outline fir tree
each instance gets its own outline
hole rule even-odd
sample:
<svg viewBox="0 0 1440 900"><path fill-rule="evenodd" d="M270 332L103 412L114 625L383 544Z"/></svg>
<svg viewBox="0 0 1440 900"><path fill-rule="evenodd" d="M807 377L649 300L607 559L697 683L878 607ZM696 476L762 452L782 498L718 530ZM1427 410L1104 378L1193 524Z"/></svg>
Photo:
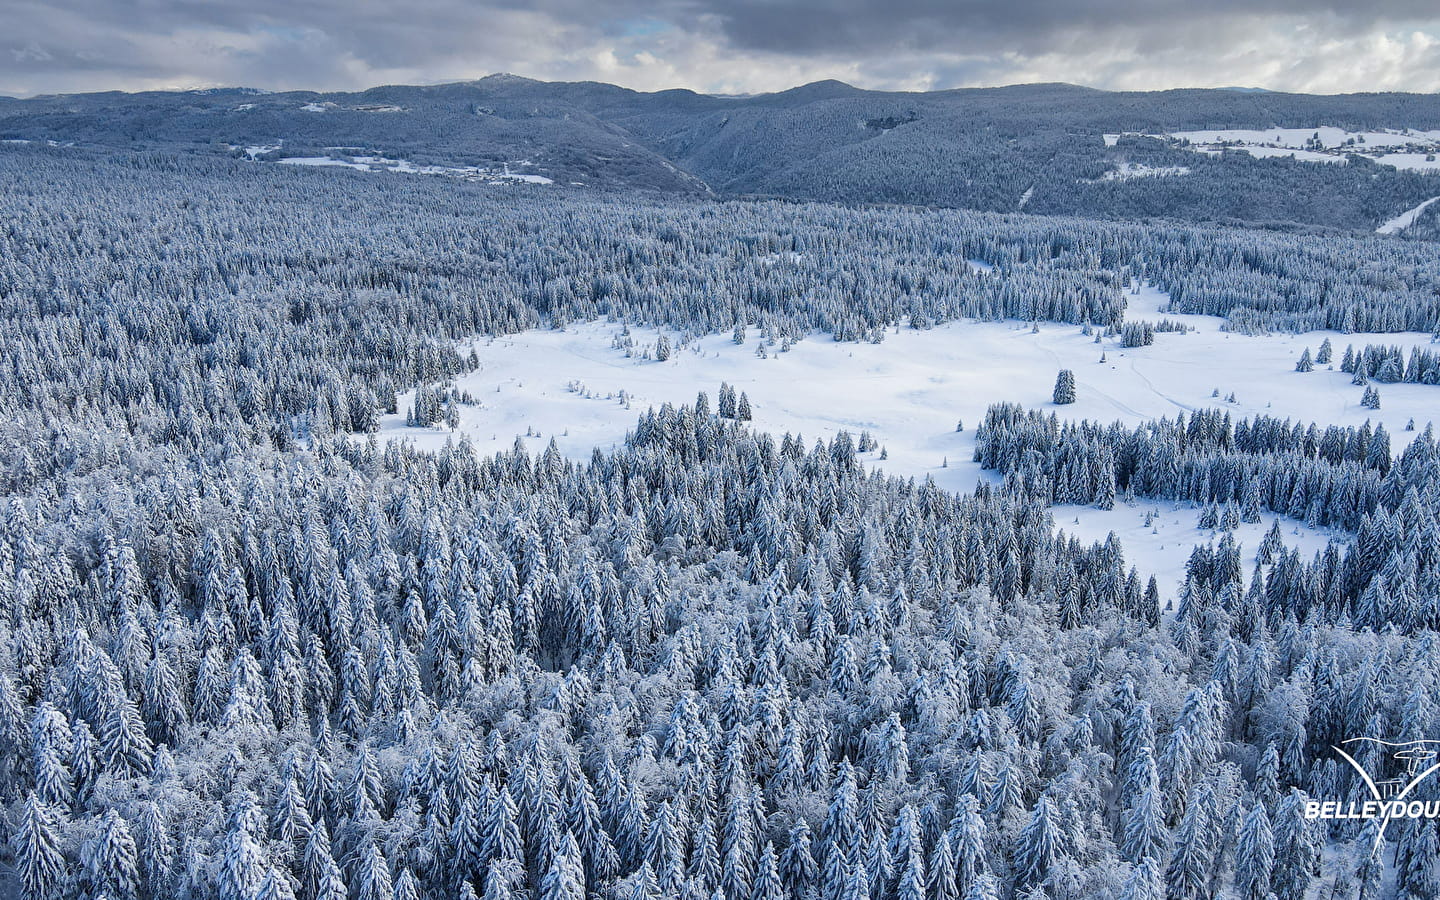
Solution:
<svg viewBox="0 0 1440 900"><path fill-rule="evenodd" d="M1235 884L1239 895L1244 900L1265 900L1270 891L1271 870L1274 862L1273 841L1268 818L1263 805L1256 803L1247 816L1237 844Z"/></svg>
<svg viewBox="0 0 1440 900"><path fill-rule="evenodd" d="M65 895L65 860L60 847L60 830L62 823L62 814L49 806L31 792L22 808L18 824L11 835L10 840L22 897L26 900L57 900Z"/></svg>
<svg viewBox="0 0 1440 900"><path fill-rule="evenodd" d="M1037 803L1026 825L1017 837L1014 850L1014 860L1017 886L1027 888L1041 884L1055 865L1059 856L1062 837L1056 811L1049 798L1043 795Z"/></svg>
<svg viewBox="0 0 1440 900"><path fill-rule="evenodd" d="M1076 386L1073 371L1066 369L1061 369L1055 383L1052 400L1056 405L1062 405L1074 403L1076 399Z"/></svg>

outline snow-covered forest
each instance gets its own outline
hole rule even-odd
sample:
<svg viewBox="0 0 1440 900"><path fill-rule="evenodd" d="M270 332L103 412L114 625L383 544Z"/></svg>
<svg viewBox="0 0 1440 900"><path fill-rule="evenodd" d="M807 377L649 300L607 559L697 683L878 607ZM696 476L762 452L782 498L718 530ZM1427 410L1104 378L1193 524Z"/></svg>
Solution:
<svg viewBox="0 0 1440 900"><path fill-rule="evenodd" d="M802 341L881 342L895 330L981 322L1063 323L1131 346L1186 326L1126 315L1138 284L1166 292L1171 316L1217 315L1234 334L1313 331L1324 358L1361 382L1435 384L1437 352L1375 343L1374 333L1440 331L1440 261L1433 243L1411 238L925 209L595 194L210 157L23 145L0 152L0 892L31 900L584 900L1081 900L1432 899L1440 895L1440 819L1314 819L1307 803L1370 800L1368 784L1332 748L1349 738L1430 739L1440 731L1440 450L1423 417L1404 443L1383 428L1199 409L1139 425L1062 419L1083 384L1046 371L1058 404L1026 409L1001 394L976 430L975 460L1002 479L960 493L886 471L869 434L777 435L752 427L748 397L718 383L685 403L638 409L624 444L575 461L546 440L484 454L462 433L433 451L377 437L387 415L431 427L474 398L452 386L487 364L477 337L593 321L666 328L651 352L668 355L717 332L780 354ZM1127 497L1193 504L1206 524L1178 586L1140 569L1117 537L1085 544L1051 518L1051 504L1110 506ZM1337 534L1321 553L1301 555L1280 516ZM1274 521L1249 572L1231 531ZM1396 775L1399 763L1375 748L1355 752L1370 774ZM1408 798L1440 801L1426 780Z"/></svg>

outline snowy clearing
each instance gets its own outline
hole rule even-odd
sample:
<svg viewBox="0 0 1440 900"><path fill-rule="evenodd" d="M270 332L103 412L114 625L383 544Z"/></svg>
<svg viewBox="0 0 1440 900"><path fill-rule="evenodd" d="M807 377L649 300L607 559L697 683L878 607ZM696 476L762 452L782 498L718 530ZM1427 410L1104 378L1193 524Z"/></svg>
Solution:
<svg viewBox="0 0 1440 900"><path fill-rule="evenodd" d="M927 331L893 330L881 344L839 343L817 334L784 352L757 356L758 337L737 346L729 335L708 336L676 350L666 363L640 358L658 339L658 331L633 328L634 357L612 346L622 326L604 323L575 324L562 331L532 331L474 342L482 368L454 382L480 403L459 409L460 430L482 453L508 449L518 436L535 452L552 440L571 459L588 459L593 449L617 446L645 407L692 402L700 390L714 399L722 380L749 394L756 429L815 438L869 431L888 454L868 453L869 462L894 475L934 478L944 488L968 492L980 478L994 478L972 462L974 429L992 402L1007 401L1054 411L1068 419L1119 420L1132 424L1200 408L1228 408L1236 418L1264 414L1338 425L1385 424L1397 452L1415 434L1404 430L1409 417L1421 428L1440 405L1440 388L1414 384L1379 385L1384 405L1378 412L1359 405L1363 390L1337 369L1297 374L1293 365L1302 351L1330 337L1338 360L1347 344L1429 345L1428 334L1341 335L1337 333L1251 337L1223 332L1218 318L1159 313L1168 298L1158 290L1144 287L1130 296L1131 320L1178 319L1198 329L1189 333L1158 333L1153 346L1126 349L1110 338L1097 345L1076 326L1005 323L952 323ZM1139 500L1111 511L1069 507L1055 511L1058 525L1088 538L1101 538L1112 528L1122 537L1131 561L1166 578L1180 569L1194 544L1210 538L1195 528L1197 509ZM399 437L431 450L458 436L444 428L407 428L403 414L414 394L400 397L401 415L382 417L381 441ZM1063 367L1075 370L1078 402L1061 408L1050 403L1056 372ZM1158 536L1142 526L1146 508L1163 512ZM1326 536L1300 528L1308 535L1304 547L1324 546ZM1243 533L1247 553L1253 553L1259 537ZM1294 543L1294 523L1286 523L1287 542Z"/></svg>
<svg viewBox="0 0 1440 900"><path fill-rule="evenodd" d="M1121 136L1134 135L1166 141L1189 150L1215 155L1228 149L1244 151L1255 157L1291 157L1303 161L1344 163L1350 154L1365 155L1378 163L1404 170L1425 171L1440 170L1435 154L1440 148L1440 131L1393 130L1353 132L1331 126L1322 126L1315 128L1237 129L1213 129L1142 134L1136 133L1103 135L1106 146L1116 146Z"/></svg>
<svg viewBox="0 0 1440 900"><path fill-rule="evenodd" d="M1435 153L1396 153L1394 154L1384 154L1374 158L1377 163L1393 166L1398 169L1405 169L1415 171L1440 171L1440 160Z"/></svg>
<svg viewBox="0 0 1440 900"><path fill-rule="evenodd" d="M1394 234L1412 225L1429 206L1437 201L1440 197L1435 197L1424 201L1415 207L1387 221L1376 229L1377 233L1384 234Z"/></svg>
<svg viewBox="0 0 1440 900"><path fill-rule="evenodd" d="M1294 148L1341 149L1384 147L1399 147L1424 144L1440 145L1440 131L1398 131L1390 130L1355 132L1332 126L1321 126L1314 128L1240 129L1212 129L1169 133L1168 137L1193 143L1231 143L1253 145L1269 145Z"/></svg>
<svg viewBox="0 0 1440 900"><path fill-rule="evenodd" d="M1232 148L1256 158L1276 158L1287 157L1301 161L1340 164L1344 164L1348 161L1345 156L1302 149L1260 146L1245 146ZM1217 154L1224 151L1208 149L1202 152Z"/></svg>
<svg viewBox="0 0 1440 900"><path fill-rule="evenodd" d="M500 170L477 166L459 166L418 165L408 160L376 155L351 155L338 153L324 157L290 157L277 160L281 164L348 168L368 172L388 172L449 177L492 184L523 183L549 185L554 183L551 178L536 174L511 172L508 164L503 164ZM258 154L251 151L268 152L279 147L249 147L246 152L253 160ZM358 149L354 148L326 148L333 150ZM519 165L530 165L522 161Z"/></svg>
<svg viewBox="0 0 1440 900"><path fill-rule="evenodd" d="M1141 498L1130 500L1118 497L1115 507L1109 511L1088 507L1057 505L1051 508L1057 530L1076 537L1086 544L1104 541L1112 531L1121 540L1128 563L1136 566L1144 576L1155 575L1163 599L1171 596L1174 587L1184 582L1186 561L1196 544L1217 543L1225 532L1197 527L1198 511L1187 504ZM1348 541L1351 536L1342 531L1312 528L1295 520L1266 513L1259 524L1242 524L1233 530L1234 539L1241 549L1241 560L1247 577L1254 568L1260 543L1276 517L1281 520L1281 532L1287 547L1297 548L1304 559L1309 560L1333 539ZM1151 516L1151 525L1146 525L1147 515Z"/></svg>
<svg viewBox="0 0 1440 900"><path fill-rule="evenodd" d="M364 171L370 171L369 167L365 164L347 161L330 157L291 157L278 160L279 164L290 165L325 167L339 167L357 169Z"/></svg>
<svg viewBox="0 0 1440 900"><path fill-rule="evenodd" d="M1125 162L1118 165L1115 169L1105 172L1100 181L1129 180L1134 178L1182 176L1189 174L1191 170L1187 167L1181 166L1154 167L1142 164Z"/></svg>

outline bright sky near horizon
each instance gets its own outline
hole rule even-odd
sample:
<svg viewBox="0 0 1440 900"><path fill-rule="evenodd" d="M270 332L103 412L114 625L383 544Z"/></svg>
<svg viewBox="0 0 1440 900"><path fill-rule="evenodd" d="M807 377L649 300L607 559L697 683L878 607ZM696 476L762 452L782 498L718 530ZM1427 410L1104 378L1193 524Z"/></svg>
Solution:
<svg viewBox="0 0 1440 900"><path fill-rule="evenodd" d="M1189 0L805 0L799 3L770 0L415 0L405 3L371 0L253 0L221 4L206 0L0 0L0 94L15 96L79 91L246 86L270 89L354 90L386 83L429 83L471 79L501 70L548 80L599 80L644 90L684 87L711 93L763 93L829 77L874 89L918 90L1060 80L1108 89L1241 86L1320 93L1390 90L1440 91L1440 5L1431 0L1214 0L1200 5Z"/></svg>

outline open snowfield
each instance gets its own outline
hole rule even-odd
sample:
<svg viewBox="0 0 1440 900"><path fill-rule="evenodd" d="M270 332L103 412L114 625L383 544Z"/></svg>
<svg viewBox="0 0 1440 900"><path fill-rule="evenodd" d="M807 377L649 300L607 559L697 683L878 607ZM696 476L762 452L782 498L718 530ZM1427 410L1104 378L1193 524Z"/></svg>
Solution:
<svg viewBox="0 0 1440 900"><path fill-rule="evenodd" d="M1440 157L1435 153L1390 153L1373 157L1377 163L1393 166L1398 169L1407 169L1417 171L1440 171Z"/></svg>
<svg viewBox="0 0 1440 900"><path fill-rule="evenodd" d="M370 171L369 166L365 164L328 157L290 157L278 160L279 164L290 165L324 167L339 167L350 168L365 171Z"/></svg>
<svg viewBox="0 0 1440 900"><path fill-rule="evenodd" d="M640 412L651 405L688 403L705 390L713 405L722 380L749 395L756 429L815 438L870 431L888 455L868 454L872 464L896 475L933 478L943 487L964 492L989 476L971 461L974 431L989 404L1002 400L1055 411L1066 418L1136 423L1199 408L1225 407L1237 418L1262 413L1328 424L1384 423L1398 452L1413 434L1403 430L1409 417L1421 428L1440 408L1440 387L1404 384L1380 385L1381 411L1360 407L1361 391L1337 367L1346 344L1429 345L1428 334L1342 335L1336 333L1250 337L1222 332L1217 317L1168 315L1198 329L1187 334L1159 333L1151 347L1123 349L1111 338L1097 344L1077 326L1004 323L953 323L927 331L892 330L881 344L839 343L817 334L784 352L757 357L758 335L737 346L728 335L709 336L677 349L665 363L639 357L659 336L654 330L633 329L634 357L611 346L620 325L591 323L476 341L481 370L458 379L455 386L474 395L480 405L460 408L460 429L482 453L508 449L519 436L536 453L553 438L561 452L577 460L622 441ZM1129 558L1170 589L1193 545L1213 537L1196 529L1196 509L1143 500L1105 512L1088 508L1056 507L1056 525L1091 541L1113 530L1123 539ZM445 428L406 428L403 413L414 397L404 395L400 415L383 418L380 440L399 438L433 449L458 436ZM1296 374L1293 364L1306 346L1314 351L1327 335L1334 346L1337 368ZM1166 295L1148 287L1130 296L1130 320L1157 320ZM1050 403L1054 380L1059 368L1075 370L1078 402L1061 408ZM1286 543L1301 541L1308 555L1329 537L1286 522ZM1270 520L1240 530L1249 561ZM1148 528L1143 523L1146 510L1160 510L1160 518Z"/></svg>
<svg viewBox="0 0 1440 900"><path fill-rule="evenodd" d="M1306 162L1335 163L1343 164L1348 161L1345 156L1332 153L1319 152L1302 149L1282 147L1274 147L1258 145L1250 145L1233 148L1257 158L1274 158L1287 157ZM1201 152L1216 155L1221 153L1222 149L1202 148Z"/></svg>
<svg viewBox="0 0 1440 900"><path fill-rule="evenodd" d="M1436 160L1436 151L1440 149L1440 131L1393 130L1353 132L1331 126L1321 126L1317 128L1221 129L1146 134L1142 136L1184 144L1188 149L1215 155L1225 149L1239 149L1258 157L1290 156L1303 161L1343 163L1351 152L1366 155L1380 163L1404 170L1425 171L1440 170L1440 160ZM1107 146L1115 146L1122 134L1105 134L1104 139Z"/></svg>
<svg viewBox="0 0 1440 900"><path fill-rule="evenodd" d="M1412 145L1440 145L1440 131L1397 131L1391 130L1355 132L1331 126L1321 126L1316 128L1238 129L1210 129L1169 133L1169 137L1194 143L1232 143L1302 148L1318 137L1318 144L1325 149L1352 149L1357 146L1361 149L1381 147L1402 147Z"/></svg>
<svg viewBox="0 0 1440 900"><path fill-rule="evenodd" d="M325 167L342 167L367 172L387 171L406 174L435 175L485 182L490 184L523 183L548 185L554 183L552 179L542 175L511 172L506 164L499 170L475 166L452 167L431 165L418 165L408 160L375 155L338 155L317 157L288 157L277 160L279 164ZM246 153L254 158L255 154L249 151L257 149L266 152L277 148L249 148Z"/></svg>

